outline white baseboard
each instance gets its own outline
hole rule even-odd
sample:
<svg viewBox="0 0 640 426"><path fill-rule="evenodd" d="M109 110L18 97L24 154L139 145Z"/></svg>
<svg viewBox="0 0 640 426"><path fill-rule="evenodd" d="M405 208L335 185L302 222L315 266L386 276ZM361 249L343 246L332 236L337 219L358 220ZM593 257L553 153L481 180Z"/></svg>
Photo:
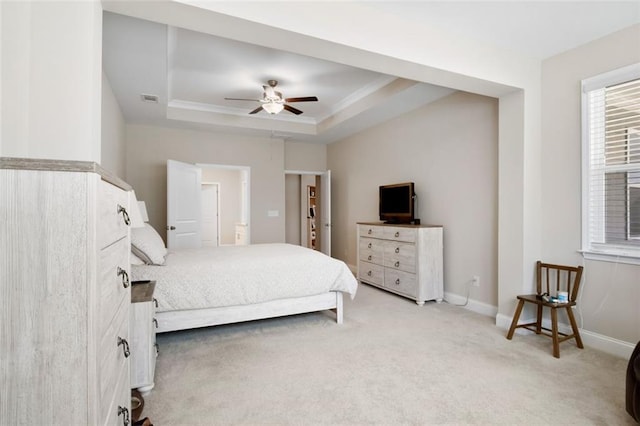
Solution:
<svg viewBox="0 0 640 426"><path fill-rule="evenodd" d="M634 349L636 344L623 341L584 329L579 329L582 340L584 345L624 359L629 359ZM512 317L500 314L496 315L496 326L508 331L512 321ZM560 332L567 334L571 334L571 328L568 324L560 323L558 326ZM549 319L543 319L542 326L551 329L551 324ZM535 318L521 319L519 323L535 322ZM516 330L516 334L523 334L531 332L522 328Z"/></svg>
<svg viewBox="0 0 640 426"><path fill-rule="evenodd" d="M495 317L497 314L497 307L481 302L471 299L470 298L464 308L477 313L488 316ZM451 304L456 305L464 305L467 298L454 293L444 292L444 300Z"/></svg>

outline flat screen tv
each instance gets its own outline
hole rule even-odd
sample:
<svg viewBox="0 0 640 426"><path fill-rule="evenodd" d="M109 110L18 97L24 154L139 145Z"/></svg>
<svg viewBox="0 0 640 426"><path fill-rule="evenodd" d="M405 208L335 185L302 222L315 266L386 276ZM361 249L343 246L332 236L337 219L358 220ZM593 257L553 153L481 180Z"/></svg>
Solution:
<svg viewBox="0 0 640 426"><path fill-rule="evenodd" d="M379 187L379 214L380 220L389 223L411 223L414 219L414 201L415 195L413 182L404 183L389 185L384 185Z"/></svg>

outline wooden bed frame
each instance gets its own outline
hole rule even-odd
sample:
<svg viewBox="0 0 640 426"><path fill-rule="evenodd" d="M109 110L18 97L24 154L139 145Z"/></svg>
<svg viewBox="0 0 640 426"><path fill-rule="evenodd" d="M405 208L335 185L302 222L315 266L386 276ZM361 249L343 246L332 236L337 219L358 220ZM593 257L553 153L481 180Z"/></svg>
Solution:
<svg viewBox="0 0 640 426"><path fill-rule="evenodd" d="M289 298L254 304L215 308L169 311L155 313L158 324L156 332L159 333L233 323L305 313L326 310L333 310L336 314L336 323L343 324L343 297L342 292L332 291L324 294L295 298Z"/></svg>

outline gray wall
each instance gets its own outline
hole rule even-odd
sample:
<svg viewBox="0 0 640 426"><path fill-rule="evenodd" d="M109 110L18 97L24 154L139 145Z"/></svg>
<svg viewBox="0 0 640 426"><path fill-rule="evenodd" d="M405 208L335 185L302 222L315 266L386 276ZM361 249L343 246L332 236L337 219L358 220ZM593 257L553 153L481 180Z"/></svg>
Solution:
<svg viewBox="0 0 640 426"><path fill-rule="evenodd" d="M356 265L356 221L378 221L378 185L411 181L415 182L418 199L419 216L423 223L444 225L444 270L445 292L465 296L472 275L480 276L481 286L472 290L471 298L492 307L497 306L498 160L498 103L496 99L459 92L414 111L329 146L328 151L328 166L332 170L333 234L332 254L352 265Z"/></svg>
<svg viewBox="0 0 640 426"><path fill-rule="evenodd" d="M327 150L325 144L318 144L295 142L285 142L285 169L289 171L324 172L327 167Z"/></svg>

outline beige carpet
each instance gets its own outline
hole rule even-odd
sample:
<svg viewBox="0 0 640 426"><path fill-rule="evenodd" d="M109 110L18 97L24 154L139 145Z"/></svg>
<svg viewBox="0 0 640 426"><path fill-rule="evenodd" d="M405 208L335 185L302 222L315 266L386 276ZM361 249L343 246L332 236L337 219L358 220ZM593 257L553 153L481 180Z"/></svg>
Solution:
<svg viewBox="0 0 640 426"><path fill-rule="evenodd" d="M318 313L159 335L160 354L156 372L156 386L146 398L143 416L149 416L155 425L256 425L447 424L524 425L537 424L616 425L635 424L624 408L624 386L627 361L587 348L580 351L572 341L561 343L561 359L551 357L551 339L532 334L516 335L512 341L505 340L505 331L495 327L493 319L444 303L428 303L421 308L413 302L361 284L356 299L345 303L345 323L338 327L331 313Z"/></svg>

